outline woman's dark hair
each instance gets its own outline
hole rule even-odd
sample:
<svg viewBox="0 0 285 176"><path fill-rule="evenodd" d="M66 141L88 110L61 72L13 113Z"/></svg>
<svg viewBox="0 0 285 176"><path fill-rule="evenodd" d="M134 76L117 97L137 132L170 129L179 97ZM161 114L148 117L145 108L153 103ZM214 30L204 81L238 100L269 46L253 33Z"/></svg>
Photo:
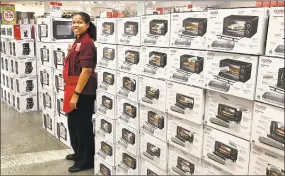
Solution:
<svg viewBox="0 0 285 176"><path fill-rule="evenodd" d="M88 27L87 32L93 40L94 41L96 41L96 26L90 21L90 17L87 13L83 12L77 12L72 16L79 15L80 15L84 21L88 24L89 24L89 29Z"/></svg>

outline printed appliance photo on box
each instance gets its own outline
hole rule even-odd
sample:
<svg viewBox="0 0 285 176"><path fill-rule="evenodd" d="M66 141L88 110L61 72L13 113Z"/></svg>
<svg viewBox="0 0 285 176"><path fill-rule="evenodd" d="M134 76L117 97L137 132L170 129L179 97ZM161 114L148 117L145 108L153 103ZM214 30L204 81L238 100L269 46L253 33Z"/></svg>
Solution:
<svg viewBox="0 0 285 176"><path fill-rule="evenodd" d="M46 111L42 111L42 115L43 127L44 129L54 136L55 136L56 132L55 134L55 119L54 114L50 113Z"/></svg>
<svg viewBox="0 0 285 176"><path fill-rule="evenodd" d="M153 176L158 175L167 175L167 171L164 171L153 164L142 158L140 160L141 166L140 175L155 175Z"/></svg>
<svg viewBox="0 0 285 176"><path fill-rule="evenodd" d="M257 71L258 63L258 56L243 55L215 52L209 52L205 62L204 69L205 70L204 77L204 84L206 89L208 89L243 98L251 100L255 100L254 99L256 84Z"/></svg>
<svg viewBox="0 0 285 176"><path fill-rule="evenodd" d="M53 59L52 54L53 56L52 49L52 44L50 43L39 43L36 48L37 52L37 57L39 60L41 64L42 65L50 67L53 67L53 62L52 57Z"/></svg>
<svg viewBox="0 0 285 176"><path fill-rule="evenodd" d="M56 94L55 97L55 115L59 117L63 116L64 117L68 117L68 116L63 110L64 96L59 94Z"/></svg>
<svg viewBox="0 0 285 176"><path fill-rule="evenodd" d="M97 113L92 116L95 118L95 138L97 139L101 138L105 140L103 141L107 141L111 143L115 143L115 120L110 119L101 115Z"/></svg>
<svg viewBox="0 0 285 176"><path fill-rule="evenodd" d="M12 44L12 48L10 45L10 52L13 51L13 56L24 59L30 57L35 57L34 44L34 40L30 39L27 39L23 40L13 40Z"/></svg>
<svg viewBox="0 0 285 176"><path fill-rule="evenodd" d="M108 176L115 175L115 167L108 164L103 160L95 156L94 159L95 159L94 162L94 174L97 175L104 175Z"/></svg>
<svg viewBox="0 0 285 176"><path fill-rule="evenodd" d="M118 59L117 50L117 45L113 45L107 44L96 43L97 51L97 66L102 67L109 68L115 70L117 70L117 57Z"/></svg>
<svg viewBox="0 0 285 176"><path fill-rule="evenodd" d="M23 95L17 94L15 96L15 108L21 113L26 112L37 111L38 109L37 104L38 106L37 98L37 94L29 93L25 94L21 94ZM7 99L7 101L5 102L9 103L9 92L11 97L11 93L7 90L7 95L6 93ZM14 105L14 102L13 103Z"/></svg>
<svg viewBox="0 0 285 176"><path fill-rule="evenodd" d="M98 90L102 91L115 95L116 93L116 85L117 79L118 77L116 76L117 72L113 70L108 69L99 67L96 67L95 71L97 74L98 84L97 82L98 88Z"/></svg>
<svg viewBox="0 0 285 176"><path fill-rule="evenodd" d="M205 116L204 123L207 125L225 132L238 137L242 138L246 140L250 140L251 134L252 119L253 111L253 101L248 100L229 95L228 95L213 91L207 91L206 96L206 101Z"/></svg>
<svg viewBox="0 0 285 176"><path fill-rule="evenodd" d="M170 43L170 47L184 48L197 49L205 50L206 48L206 43L207 23L208 13L206 12L189 12L185 13L172 13L171 16L171 30Z"/></svg>
<svg viewBox="0 0 285 176"><path fill-rule="evenodd" d="M141 59L141 55L140 50L141 52L141 47L129 46L118 45L118 70L124 72L125 72L138 75L137 74L139 73L139 63Z"/></svg>
<svg viewBox="0 0 285 176"><path fill-rule="evenodd" d="M268 13L268 8L237 8L235 9L226 9L210 10L208 11L209 17L207 28L207 49L212 50L227 52L239 53L248 54L259 55L263 55L265 51L265 42L267 29Z"/></svg>
<svg viewBox="0 0 285 176"><path fill-rule="evenodd" d="M62 96L64 96L64 88L65 82L63 78L63 71L61 70L53 69L54 72L53 77L53 90L54 90L56 94L58 94Z"/></svg>
<svg viewBox="0 0 285 176"><path fill-rule="evenodd" d="M130 175L134 176L135 175L139 175L140 167L140 161L139 156L134 155L127 150L125 150L120 146L117 145L116 148L116 160L115 158L116 166L116 174L119 175Z"/></svg>
<svg viewBox="0 0 285 176"><path fill-rule="evenodd" d="M97 26L96 24L97 30L97 42L104 43L117 44L117 19L115 18L97 18Z"/></svg>
<svg viewBox="0 0 285 176"><path fill-rule="evenodd" d="M115 144L108 141L105 141L104 138L95 138L95 156L103 160L110 165L113 166L115 165L115 160L116 156L115 149L116 148Z"/></svg>
<svg viewBox="0 0 285 176"><path fill-rule="evenodd" d="M59 117L55 116L55 127L56 127L55 129L56 137L67 146L71 148L70 138L68 126L67 117L63 116Z"/></svg>
<svg viewBox="0 0 285 176"><path fill-rule="evenodd" d="M141 30L140 21L141 21L140 17L130 17L126 18L120 18L116 21L118 21L118 44L125 45L140 46L141 44Z"/></svg>
<svg viewBox="0 0 285 176"><path fill-rule="evenodd" d="M250 142L242 139L220 131L210 127L204 127L204 139L203 156L204 160L212 163L224 170L229 172L233 174L242 175L247 175L248 171L249 158L250 152Z"/></svg>
<svg viewBox="0 0 285 176"><path fill-rule="evenodd" d="M147 46L148 46L169 47L170 29L170 14L165 14L161 15L157 15L141 16L141 44Z"/></svg>
<svg viewBox="0 0 285 176"><path fill-rule="evenodd" d="M117 81L117 88L116 93L117 95L135 102L138 102L138 78L140 78L136 75L134 75L122 72L118 72L116 73Z"/></svg>
<svg viewBox="0 0 285 176"><path fill-rule="evenodd" d="M55 96L54 92L50 91L51 90L42 89L41 93L42 95L42 102L41 102L43 109L49 112L50 113L54 114L55 112Z"/></svg>
<svg viewBox="0 0 285 176"><path fill-rule="evenodd" d="M111 94L109 94L105 92L99 91L97 89L96 94L97 100L96 98L97 103L96 108L98 113L111 119L116 119L116 115L115 110L116 109L115 104L116 106L115 100L115 96Z"/></svg>
<svg viewBox="0 0 285 176"><path fill-rule="evenodd" d="M285 76L284 59L280 58L277 58L261 56L259 62L258 70L257 83L256 89L255 100L263 102L284 108Z"/></svg>
<svg viewBox="0 0 285 176"><path fill-rule="evenodd" d="M37 69L36 60L33 58L20 59L16 58L15 59L13 58L11 62L7 62L11 64L11 68L13 62L13 70L16 76L19 77L33 76L37 75ZM5 61L6 63L6 60Z"/></svg>
<svg viewBox="0 0 285 176"><path fill-rule="evenodd" d="M53 68L41 65L40 64L39 71L40 73L39 74L40 86L38 87L42 88L49 89L47 90L53 91Z"/></svg>
<svg viewBox="0 0 285 176"><path fill-rule="evenodd" d="M37 94L38 90L37 92L37 76L27 76L29 77L20 78L16 77L14 78L15 80L15 84L16 84L14 88L16 89L16 93L19 94L23 94L30 93ZM8 80L8 84L10 81L11 80ZM11 77L7 77L5 78L9 78Z"/></svg>
<svg viewBox="0 0 285 176"><path fill-rule="evenodd" d="M64 60L67 55L68 49L70 44L71 45L73 44L71 43L55 43L57 44L52 44L51 47L51 53L50 53L53 65L53 68L61 70L63 70L64 62Z"/></svg>

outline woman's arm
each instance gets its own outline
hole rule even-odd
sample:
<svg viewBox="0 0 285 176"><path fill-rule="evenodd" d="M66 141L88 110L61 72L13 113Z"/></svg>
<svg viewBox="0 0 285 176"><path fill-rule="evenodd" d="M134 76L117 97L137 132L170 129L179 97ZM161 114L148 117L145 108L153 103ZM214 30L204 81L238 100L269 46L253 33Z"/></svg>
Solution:
<svg viewBox="0 0 285 176"><path fill-rule="evenodd" d="M92 68L82 68L82 70L80 74L78 82L75 89L76 92L81 93L86 84L87 83L90 76L92 72Z"/></svg>

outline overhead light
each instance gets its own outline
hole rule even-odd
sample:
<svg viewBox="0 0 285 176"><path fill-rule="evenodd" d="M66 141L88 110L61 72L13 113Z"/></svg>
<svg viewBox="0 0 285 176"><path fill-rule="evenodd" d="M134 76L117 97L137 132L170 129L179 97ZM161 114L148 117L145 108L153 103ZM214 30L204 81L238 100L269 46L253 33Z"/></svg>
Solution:
<svg viewBox="0 0 285 176"><path fill-rule="evenodd" d="M152 1L152 4L156 4L156 1Z"/></svg>
<svg viewBox="0 0 285 176"><path fill-rule="evenodd" d="M80 1L80 4L83 4L83 1Z"/></svg>

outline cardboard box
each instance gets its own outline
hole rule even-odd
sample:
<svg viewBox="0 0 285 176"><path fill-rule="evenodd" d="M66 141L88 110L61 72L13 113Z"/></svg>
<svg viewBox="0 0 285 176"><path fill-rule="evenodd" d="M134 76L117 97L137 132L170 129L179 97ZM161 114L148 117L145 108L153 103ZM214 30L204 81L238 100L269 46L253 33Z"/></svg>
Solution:
<svg viewBox="0 0 285 176"><path fill-rule="evenodd" d="M107 163L112 166L115 166L116 151L116 147L115 144L108 141L106 141L102 138L96 138L95 141L95 156L103 160Z"/></svg>
<svg viewBox="0 0 285 176"><path fill-rule="evenodd" d="M250 140L251 132L252 121L253 109L253 101L248 100L212 91L207 91L206 97L206 101L205 116L204 123L207 125L225 132L238 137L242 138L246 140Z"/></svg>
<svg viewBox="0 0 285 176"><path fill-rule="evenodd" d="M52 45L51 43L39 43L36 48L37 52L37 58L42 65L50 67L53 67L53 56L52 58L53 54Z"/></svg>
<svg viewBox="0 0 285 176"><path fill-rule="evenodd" d="M115 167L108 164L103 160L95 156L94 159L95 157L94 164L94 174L97 175L116 175L115 172Z"/></svg>
<svg viewBox="0 0 285 176"><path fill-rule="evenodd" d="M116 70L117 70L118 50L117 52L117 48L118 49L117 45L113 45L107 44L96 43L97 51L97 66L111 69Z"/></svg>
<svg viewBox="0 0 285 176"><path fill-rule="evenodd" d="M227 53L209 52L204 66L205 73L204 74L204 84L206 89L214 90L216 91L251 100L254 100L256 82L258 62L258 56L243 55L233 54Z"/></svg>
<svg viewBox="0 0 285 176"><path fill-rule="evenodd" d="M261 56L260 59L258 67L257 83L256 88L255 100L263 102L280 107L284 108L284 93L285 85L284 80L285 80L284 76L285 72L284 63L284 59L280 58L276 58Z"/></svg>
<svg viewBox="0 0 285 176"><path fill-rule="evenodd" d="M116 89L118 77L117 76L117 71L104 68L98 67L97 66L95 72L97 73L97 77L98 83L97 82L98 88L98 90L102 91L115 95L116 93Z"/></svg>
<svg viewBox="0 0 285 176"><path fill-rule="evenodd" d="M117 44L117 40L118 36L117 31L118 33L117 26L117 19L115 18L97 18L97 26L96 24L97 29L97 33L98 39L97 37L97 42L102 43L104 43Z"/></svg>
<svg viewBox="0 0 285 176"><path fill-rule="evenodd" d="M43 128L47 131L54 136L55 136L56 132L55 134L55 118L53 113L50 113L44 110L43 109L42 114Z"/></svg>
<svg viewBox="0 0 285 176"><path fill-rule="evenodd" d="M141 32L141 45L148 46L167 47L169 47L170 41L169 43L170 33L170 14L165 14L161 15L157 15L141 16L141 27L142 25Z"/></svg>
<svg viewBox="0 0 285 176"><path fill-rule="evenodd" d="M102 115L107 117L111 119L116 119L116 115L115 111L116 109L115 96L104 92L100 91L97 90L96 95L97 112Z"/></svg>
<svg viewBox="0 0 285 176"><path fill-rule="evenodd" d="M135 102L138 102L138 83L139 77L136 75L134 75L122 72L118 72L116 73L117 79L117 87L116 94L121 97L128 99Z"/></svg>
<svg viewBox="0 0 285 176"><path fill-rule="evenodd" d="M13 53L13 56L16 57L24 59L27 58L31 58L35 57L34 40L32 39L26 39L24 40L14 40L11 43L12 46L9 47L11 48L10 53L10 54ZM8 44L10 45L10 43Z"/></svg>
<svg viewBox="0 0 285 176"><path fill-rule="evenodd" d="M38 110L37 105L37 94L29 93L25 94L21 94L23 95L16 94L12 94L12 96L15 95L15 105L13 101L14 108L20 112L20 113L27 112L36 111ZM14 99L13 96L12 99Z"/></svg>
<svg viewBox="0 0 285 176"><path fill-rule="evenodd" d="M15 83L13 87L15 87L17 95L18 94L22 94L20 95L24 94L29 93L37 94L37 76L30 76L22 78L16 77L14 77L15 81ZM8 81L11 82L11 80ZM10 80L10 77L9 78Z"/></svg>
<svg viewBox="0 0 285 176"><path fill-rule="evenodd" d="M203 122L204 111L205 101L205 94L203 89L185 85L180 84L172 82L168 82L167 85L167 100L166 104L167 110L168 113L179 117L184 119L198 124L202 124Z"/></svg>
<svg viewBox="0 0 285 176"><path fill-rule="evenodd" d="M41 102L43 109L47 111L52 114L56 113L55 112L55 96L54 92L53 92L49 90L43 89L41 93L42 95L42 102Z"/></svg>
<svg viewBox="0 0 285 176"><path fill-rule="evenodd" d="M206 126L204 129L204 138L203 155L203 159L232 174L243 175L248 175L248 169L250 150L250 142L242 139L220 131L210 127ZM231 152L222 152L226 150Z"/></svg>
<svg viewBox="0 0 285 176"><path fill-rule="evenodd" d="M52 61L53 67L54 68L59 70L63 70L64 60L65 57L67 56L69 45L72 45L72 43L52 43L50 47L51 47L51 48L50 52L51 50L50 57Z"/></svg>
<svg viewBox="0 0 285 176"><path fill-rule="evenodd" d="M267 28L268 16L268 8L237 8L233 9L217 9L208 11L209 19L207 27L207 49L225 52L229 52L246 54L259 55L263 55L265 51L265 44Z"/></svg>
<svg viewBox="0 0 285 176"><path fill-rule="evenodd" d="M39 70L40 74L39 75L40 84L39 87L42 88L52 91L53 91L53 68L41 65L40 64Z"/></svg>
<svg viewBox="0 0 285 176"><path fill-rule="evenodd" d="M59 117L63 116L67 117L67 115L63 110L64 96L59 94L55 94L55 108L54 106L55 110L55 115Z"/></svg>
<svg viewBox="0 0 285 176"><path fill-rule="evenodd" d="M57 139L58 139L68 147L71 148L70 137L68 127L67 117L63 116L59 117L55 116L55 134Z"/></svg>
<svg viewBox="0 0 285 176"><path fill-rule="evenodd" d="M115 143L116 132L115 121L115 120L110 119L101 115L97 113L98 114L94 114L93 116L95 120L95 127L94 132L96 140L97 139L101 139L101 138L105 141L109 142L110 143Z"/></svg>
<svg viewBox="0 0 285 176"><path fill-rule="evenodd" d="M53 81L52 84L53 82L53 87L52 85L54 92L55 90L55 93L59 95L64 96L64 86L65 82L63 78L63 71L61 70L53 69L53 73L52 77Z"/></svg>
<svg viewBox="0 0 285 176"><path fill-rule="evenodd" d="M141 27L140 23L141 21L140 17L130 17L126 18L121 18L117 19L118 23L118 44L125 45L140 46L141 44Z"/></svg>
<svg viewBox="0 0 285 176"><path fill-rule="evenodd" d="M170 43L170 47L197 49L206 50L206 39L207 27L208 13L206 12L188 12L184 13L172 13L171 16L171 30Z"/></svg>
<svg viewBox="0 0 285 176"><path fill-rule="evenodd" d="M14 69L13 70L15 74L15 76L20 77L36 76L37 74L37 69L36 62L35 58L29 58L23 59L13 58L11 62L10 61L11 66L13 62Z"/></svg>
<svg viewBox="0 0 285 176"><path fill-rule="evenodd" d="M225 171L222 169L207 161L203 160L203 175L212 175L210 176L215 175L232 175L232 174L226 171Z"/></svg>
<svg viewBox="0 0 285 176"><path fill-rule="evenodd" d="M140 160L141 166L140 175L167 175L167 171L165 171L159 168L146 160L142 158Z"/></svg>
<svg viewBox="0 0 285 176"><path fill-rule="evenodd" d="M14 34L14 39L18 40L29 39L34 39L35 36L34 25L30 24L16 24L13 26Z"/></svg>
<svg viewBox="0 0 285 176"><path fill-rule="evenodd" d="M118 45L118 70L120 71L129 73L134 74L139 74L140 62L142 60L141 51L141 47L131 46L126 46Z"/></svg>

